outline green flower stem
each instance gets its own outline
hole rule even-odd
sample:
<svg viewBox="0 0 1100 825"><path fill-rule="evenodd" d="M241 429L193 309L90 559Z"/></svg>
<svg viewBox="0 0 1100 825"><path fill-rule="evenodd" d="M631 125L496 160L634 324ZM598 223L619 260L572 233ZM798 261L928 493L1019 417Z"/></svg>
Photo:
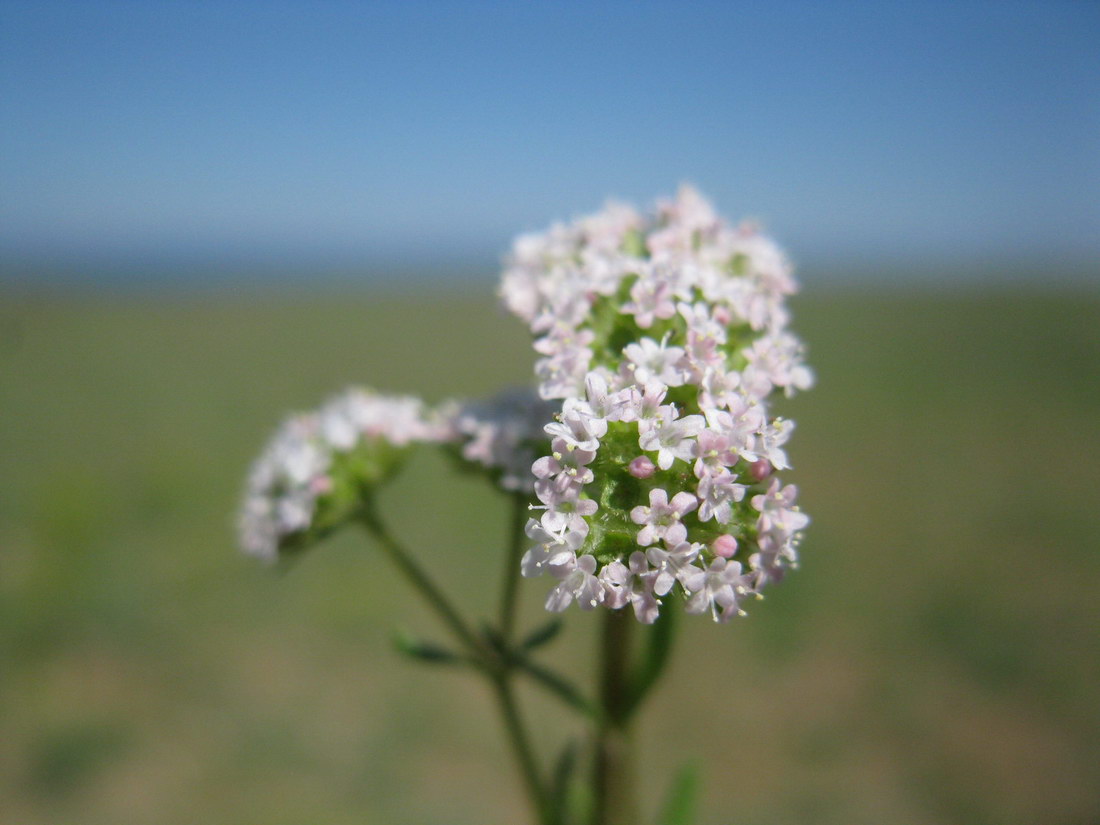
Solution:
<svg viewBox="0 0 1100 825"><path fill-rule="evenodd" d="M525 787L537 822L546 823L550 821L550 804L531 743L521 719L513 688L510 671L502 670L492 679L507 733L520 768Z"/></svg>
<svg viewBox="0 0 1100 825"><path fill-rule="evenodd" d="M379 516L372 500L368 499L362 518L363 523L407 580L419 593L468 650L476 660L486 663L491 652L483 641L472 632L455 607L414 558L391 534Z"/></svg>
<svg viewBox="0 0 1100 825"><path fill-rule="evenodd" d="M408 581L424 598L469 652L472 660L491 683L501 711L506 731L516 756L527 793L538 823L550 822L549 802L532 747L520 717L512 685L513 663L500 656L487 641L474 634L456 608L402 544L391 534L379 515L372 499L368 499L362 515L362 522ZM502 618L507 618L510 626L514 621L516 583L506 573L505 590L502 600ZM509 557L509 562L522 542L516 539ZM518 559L510 567L518 569Z"/></svg>
<svg viewBox="0 0 1100 825"><path fill-rule="evenodd" d="M601 715L596 730L593 771L593 825L631 825L639 821L633 781L633 763L628 724L632 707L629 677L630 643L635 620L628 610L608 610L602 618L602 634L599 649Z"/></svg>
<svg viewBox="0 0 1100 825"><path fill-rule="evenodd" d="M529 512L527 496L521 493L515 493L512 497L513 506L509 540L509 548L507 553L500 609L499 626L500 637L506 647L511 645L514 632L518 597L518 587L521 557L523 548L524 528Z"/></svg>
<svg viewBox="0 0 1100 825"><path fill-rule="evenodd" d="M508 735L520 765L526 788L538 822L548 822L551 815L550 803L532 747L521 719L513 688L513 676L516 663L510 656L495 678L494 684ZM528 514L528 497L521 492L512 495L512 517L510 525L509 546L506 554L501 595L498 633L505 651L511 649L515 629L521 554L523 549L524 527Z"/></svg>

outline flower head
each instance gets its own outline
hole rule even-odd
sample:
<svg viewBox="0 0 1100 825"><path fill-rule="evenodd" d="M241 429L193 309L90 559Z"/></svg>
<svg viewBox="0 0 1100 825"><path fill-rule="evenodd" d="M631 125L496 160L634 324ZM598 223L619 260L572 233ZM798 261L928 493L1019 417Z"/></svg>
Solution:
<svg viewBox="0 0 1100 825"><path fill-rule="evenodd" d="M463 467L488 474L499 486L507 490L534 492L536 479L548 476L531 473L532 463L549 441L543 431L544 424L553 415L556 405L542 400L531 390L515 389L503 392L485 401L448 402L442 406L439 415L447 430L447 440ZM568 471L568 466L579 468L584 464L569 463L578 459L565 458L569 444L563 453L564 465L546 465L547 475Z"/></svg>
<svg viewBox="0 0 1100 825"><path fill-rule="evenodd" d="M503 276L501 294L507 307L527 323L536 339L538 396L562 405L544 429L552 444L533 464L542 509L540 543L529 554L523 570L528 576L549 570L559 581L546 606L559 611L571 602L620 609L631 603L640 621L655 621L662 596L679 587L690 612L709 612L721 621L740 614L744 596L777 579L796 562L799 533L809 520L794 503L795 488L782 485L773 473L790 467L785 447L794 423L769 415L774 395L791 395L813 384L800 341L787 330L786 297L797 290L788 261L775 244L752 225L728 226L698 192L686 187L648 216L621 205L516 241Z"/></svg>
<svg viewBox="0 0 1100 825"><path fill-rule="evenodd" d="M450 428L427 410L421 401L413 397L384 395L354 387L330 399L316 411L289 417L278 429L250 470L238 521L239 540L243 551L273 562L284 551L301 549L351 517L361 504L361 494L388 479L399 467L408 448L417 442L446 440Z"/></svg>

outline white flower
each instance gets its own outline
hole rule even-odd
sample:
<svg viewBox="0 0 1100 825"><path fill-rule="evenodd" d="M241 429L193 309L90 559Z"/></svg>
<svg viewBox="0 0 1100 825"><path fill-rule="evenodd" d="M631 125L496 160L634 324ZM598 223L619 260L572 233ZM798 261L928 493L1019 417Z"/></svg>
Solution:
<svg viewBox="0 0 1100 825"><path fill-rule="evenodd" d="M738 457L737 453L731 449L730 437L727 433L713 429L704 429L698 435L697 441L694 446L694 454L696 458L693 469L696 477L701 478L705 475L712 475L737 463Z"/></svg>
<svg viewBox="0 0 1100 825"><path fill-rule="evenodd" d="M757 457L752 448L756 440L756 435L764 424L765 418L761 403L751 401L738 393L730 395L727 399L728 409L706 409L705 416L710 428L724 434L727 438L731 450L735 451L748 460L754 461Z"/></svg>
<svg viewBox="0 0 1100 825"><path fill-rule="evenodd" d="M528 549L521 561L521 573L526 577L533 577L539 575L545 567L562 567L576 558L576 551L583 544L584 534L564 530L556 532L549 531L538 521L531 519L527 522L525 530L527 536L537 543Z"/></svg>
<svg viewBox="0 0 1100 825"><path fill-rule="evenodd" d="M552 455L537 459L532 466L532 471L536 478L541 479L552 478L557 486L563 489L568 486L582 486L593 480L593 472L586 466L595 458L595 451L580 449L561 438L555 438L552 443Z"/></svg>
<svg viewBox="0 0 1100 825"><path fill-rule="evenodd" d="M741 388L742 378L740 372L712 366L702 375L701 383L700 405L705 408L718 409L729 406L732 399L741 398Z"/></svg>
<svg viewBox="0 0 1100 825"><path fill-rule="evenodd" d="M812 386L813 380L812 372L802 363L802 345L793 335L784 332L769 334L755 341L745 354L750 366L745 371L752 374L755 379L754 385L761 389L769 384L784 388L790 396L796 389L805 390ZM770 387L762 395L770 391Z"/></svg>
<svg viewBox="0 0 1100 825"><path fill-rule="evenodd" d="M686 585L689 578L697 569L692 564L698 557L703 545L684 541L677 543L666 539L666 550L659 547L650 547L646 552L647 557L657 570L657 575L654 585L654 592L661 596L667 594L677 580Z"/></svg>
<svg viewBox="0 0 1100 825"><path fill-rule="evenodd" d="M786 452L781 448L788 440L795 426L794 422L783 418L777 418L765 427L758 437L758 448L755 453L766 458L776 470L789 469L790 466Z"/></svg>
<svg viewBox="0 0 1100 825"><path fill-rule="evenodd" d="M587 349L596 336L591 330L579 330L568 324L558 323L548 333L534 342L533 346L536 351L547 356L554 356L580 349Z"/></svg>
<svg viewBox="0 0 1100 825"><path fill-rule="evenodd" d="M638 422L640 430L645 429L648 424L656 420L662 407L662 402L668 390L667 386L653 380L642 387L634 386L628 387L625 391L626 402L624 406L621 420L628 422Z"/></svg>
<svg viewBox="0 0 1100 825"><path fill-rule="evenodd" d="M559 531L565 529L575 532L587 533L588 525L584 517L592 515L599 508L596 501L580 497L580 485L572 485L562 488L547 479L536 481L536 494L544 504L545 512L540 520L548 531ZM533 509L538 509L532 504Z"/></svg>
<svg viewBox="0 0 1100 825"><path fill-rule="evenodd" d="M607 380L597 370L588 373L585 379L587 410L589 414L590 428L601 439L607 430L607 422L621 420L632 402L628 390L609 394Z"/></svg>
<svg viewBox="0 0 1100 825"><path fill-rule="evenodd" d="M543 430L548 434L561 439L569 446L588 451L595 451L599 445L599 438L593 431L592 420L583 406L584 402L571 398L566 400L560 420L546 425Z"/></svg>
<svg viewBox="0 0 1100 825"><path fill-rule="evenodd" d="M667 345L667 338L658 343L650 338L643 338L637 343L628 344L622 352L626 357L636 382L641 385L654 381L662 383L670 387L681 386L684 382L683 373L679 365L684 356L684 348Z"/></svg>
<svg viewBox="0 0 1100 825"><path fill-rule="evenodd" d="M747 489L746 485L737 483L733 475L726 470L713 474L706 474L700 479L697 489L697 494L700 501L699 514L700 521L705 522L712 518L721 524L728 524L732 516L732 503L741 501L744 497Z"/></svg>
<svg viewBox="0 0 1100 825"><path fill-rule="evenodd" d="M705 422L702 415L689 415L678 419L670 417L659 419L653 428L648 430L640 435L639 444L643 450L658 451L657 466L666 471L677 457L687 462L694 456L696 446L693 439L703 428Z"/></svg>
<svg viewBox="0 0 1100 825"><path fill-rule="evenodd" d="M709 609L715 621L725 622L737 615L745 615L739 606L739 601L752 591L751 577L742 575L741 566L738 562L732 562L720 557L713 560L705 571L694 568L686 575L684 582L686 589L692 593L685 605L685 612L696 614L703 613Z"/></svg>
<svg viewBox="0 0 1100 825"><path fill-rule="evenodd" d="M597 566L596 559L590 555L584 555L573 561L551 569L552 574L560 579L559 584L551 590L546 603L546 610L554 612L561 612L575 599L581 608L587 610L593 609L604 600L605 594L603 587L594 574Z"/></svg>
<svg viewBox="0 0 1100 825"><path fill-rule="evenodd" d="M540 397L545 399L568 398L578 393L583 385L583 380L592 356L592 351L582 346L563 350L552 357L541 359L536 365L536 374L540 381L539 390Z"/></svg>
<svg viewBox="0 0 1100 825"><path fill-rule="evenodd" d="M753 497L751 501L752 506L761 513L759 520L759 530L766 531L777 528L787 532L792 532L802 529L809 523L809 518L796 507L797 488L794 484L781 488L779 479L773 477L767 492Z"/></svg>
<svg viewBox="0 0 1100 825"><path fill-rule="evenodd" d="M768 583L782 581L787 569L797 565L798 557L796 546L797 534L791 534L781 530L768 530L760 533L758 537L759 551L751 555L749 561L754 577L754 586L758 589Z"/></svg>
<svg viewBox="0 0 1100 825"><path fill-rule="evenodd" d="M676 308L673 298L673 287L667 280L639 278L631 289L631 301L623 305L621 312L633 314L639 327L646 329L652 326L655 318L668 319L675 314Z"/></svg>
<svg viewBox="0 0 1100 825"><path fill-rule="evenodd" d="M694 496L686 492L678 492L669 503L665 489L655 488L649 494L650 506L635 506L630 513L631 520L636 524L645 525L638 534L637 540L640 545L647 546L661 539L673 544L678 544L686 540L687 530L681 522L682 516L695 509L698 503Z"/></svg>
<svg viewBox="0 0 1100 825"><path fill-rule="evenodd" d="M604 585L606 594L605 602L610 609L618 609L629 603L633 606L636 618L644 624L652 624L658 617L660 603L654 592L658 571L650 568L645 554L641 551L634 551L629 558L629 567L616 559L600 571L600 578Z"/></svg>

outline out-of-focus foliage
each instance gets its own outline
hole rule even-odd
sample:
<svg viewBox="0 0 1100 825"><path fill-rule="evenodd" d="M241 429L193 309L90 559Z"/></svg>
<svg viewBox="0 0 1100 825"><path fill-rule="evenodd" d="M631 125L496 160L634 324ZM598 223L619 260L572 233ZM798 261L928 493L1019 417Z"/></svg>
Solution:
<svg viewBox="0 0 1100 825"><path fill-rule="evenodd" d="M482 395L531 375L525 332L484 302L446 294L426 296L224 294L185 297L0 295L0 821L32 825L257 821L267 823L511 823L524 816L516 783L498 781L509 760L483 691L445 668L426 674L392 650L395 623L419 637L438 638L437 628L410 605L400 582L364 558L374 551L354 532L340 536L280 576L235 552L232 519L242 473L283 410L302 408L349 382L440 399ZM792 307L819 376L819 388L798 400L799 435L791 451L805 505L816 516L801 570L733 629L695 623L641 721L641 769L650 809L658 808L678 766L701 756L701 823L1082 823L1100 813L1100 601L1095 504L1100 482L1100 297L991 292L811 292ZM507 517L484 483L455 476L442 458L422 453L384 495L393 523L467 606L478 604L483 570L495 570ZM549 761L572 732L551 700L525 695ZM552 647L570 649L573 675L586 673L592 617L574 614ZM524 585L526 631L543 621L541 591Z"/></svg>

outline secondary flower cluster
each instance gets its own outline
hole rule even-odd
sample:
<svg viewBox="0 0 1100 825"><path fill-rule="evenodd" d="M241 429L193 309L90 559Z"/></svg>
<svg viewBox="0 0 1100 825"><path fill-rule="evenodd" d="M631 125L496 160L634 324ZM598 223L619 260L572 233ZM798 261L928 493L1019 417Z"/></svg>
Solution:
<svg viewBox="0 0 1100 825"><path fill-rule="evenodd" d="M547 599L547 610L562 610L575 600L582 608L632 606L639 621L654 622L663 598L679 584L689 613L709 612L721 622L743 613L742 602L796 563L799 532L809 521L796 505L796 487L782 485L774 473L790 466L784 449L794 423L769 415L768 402L775 393L791 395L813 383L798 340L786 330L785 297L797 291L789 263L773 242L751 226L728 227L696 191L686 188L647 218L622 205L612 205L599 214L517 239L500 291L507 306L530 325L540 359L535 367L541 398L562 400L555 422L545 425L552 451L532 465L541 516L528 522L527 535L535 542L523 559L524 576L549 572L558 582Z"/></svg>
<svg viewBox="0 0 1100 825"><path fill-rule="evenodd" d="M460 459L468 465L487 472L499 486L508 491L534 492L535 479L530 470L532 462L547 440L542 428L555 412L556 404L541 399L530 389L513 389L501 393L486 401L451 401L441 406L439 416L448 429L445 441L455 445Z"/></svg>
<svg viewBox="0 0 1100 825"><path fill-rule="evenodd" d="M297 549L347 520L361 505L363 494L392 474L409 446L416 442L441 441L449 433L416 397L382 395L353 387L334 397L314 412L295 415L284 421L250 470L238 523L239 541L245 552L273 562L282 552Z"/></svg>

